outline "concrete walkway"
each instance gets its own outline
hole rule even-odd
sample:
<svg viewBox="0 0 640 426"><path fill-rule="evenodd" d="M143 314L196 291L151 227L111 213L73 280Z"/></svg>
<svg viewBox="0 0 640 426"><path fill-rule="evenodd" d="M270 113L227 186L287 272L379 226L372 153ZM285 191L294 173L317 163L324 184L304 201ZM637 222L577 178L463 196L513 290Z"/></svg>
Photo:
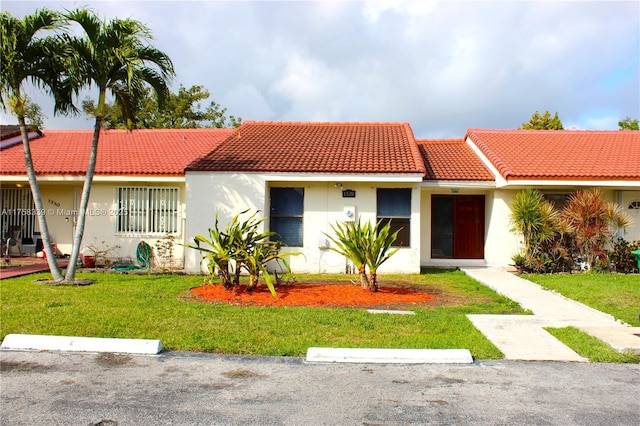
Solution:
<svg viewBox="0 0 640 426"><path fill-rule="evenodd" d="M10 278L36 273L41 272L48 271L49 267L46 259L38 258L27 258L23 257L21 258L11 258L8 267L0 268L0 280ZM60 268L65 268L68 264L68 259L57 259L56 262ZM0 261L4 262L4 260L0 260Z"/></svg>
<svg viewBox="0 0 640 426"><path fill-rule="evenodd" d="M510 299L519 303L523 308L531 311L535 315L467 315L474 325L505 354L505 359L541 361L545 360L587 362L588 360L580 356L546 331L543 327L563 328L573 326L605 342L620 353L630 349L640 356L640 327L631 327L616 320L610 315L597 310L553 292L545 290L537 284L530 282L505 271L493 268L461 268L464 273Z"/></svg>

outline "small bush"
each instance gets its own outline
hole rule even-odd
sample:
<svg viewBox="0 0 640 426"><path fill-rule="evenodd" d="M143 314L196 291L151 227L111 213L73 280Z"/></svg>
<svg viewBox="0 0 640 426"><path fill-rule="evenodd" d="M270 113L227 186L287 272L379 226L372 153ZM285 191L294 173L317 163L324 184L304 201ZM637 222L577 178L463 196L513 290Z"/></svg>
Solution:
<svg viewBox="0 0 640 426"><path fill-rule="evenodd" d="M622 238L617 238L614 242L612 251L609 254L609 258L614 270L620 273L638 273L637 260L635 256L631 254L631 251L638 250L640 247L640 241L630 242L627 241Z"/></svg>

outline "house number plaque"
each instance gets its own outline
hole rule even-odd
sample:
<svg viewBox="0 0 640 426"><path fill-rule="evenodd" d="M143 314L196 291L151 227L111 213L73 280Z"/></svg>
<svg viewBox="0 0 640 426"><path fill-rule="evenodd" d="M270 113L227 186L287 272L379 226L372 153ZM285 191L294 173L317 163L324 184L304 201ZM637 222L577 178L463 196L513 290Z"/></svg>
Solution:
<svg viewBox="0 0 640 426"><path fill-rule="evenodd" d="M343 190L342 193L343 198L355 198L356 196L356 191L354 190Z"/></svg>

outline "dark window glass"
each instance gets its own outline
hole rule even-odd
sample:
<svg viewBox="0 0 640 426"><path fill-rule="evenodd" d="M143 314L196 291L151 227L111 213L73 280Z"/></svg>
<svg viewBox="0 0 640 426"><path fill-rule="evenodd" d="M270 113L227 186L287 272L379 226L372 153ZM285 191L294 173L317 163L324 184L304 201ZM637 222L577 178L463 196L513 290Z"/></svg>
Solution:
<svg viewBox="0 0 640 426"><path fill-rule="evenodd" d="M434 196L432 198L432 224L431 228L432 232L432 245L431 249L432 253L432 258L452 258L454 245L454 198L451 196Z"/></svg>
<svg viewBox="0 0 640 426"><path fill-rule="evenodd" d="M384 226L387 222L391 222L391 232L400 231L393 245L395 246L410 247L410 228L411 206L411 189L406 188L398 189L391 189L381 188L377 190L377 220L382 221L381 225Z"/></svg>
<svg viewBox="0 0 640 426"><path fill-rule="evenodd" d="M277 236L271 237L275 241L280 241L289 246L297 246L299 247L303 245L303 221L304 199L304 188L271 188L270 195L270 230L277 233Z"/></svg>

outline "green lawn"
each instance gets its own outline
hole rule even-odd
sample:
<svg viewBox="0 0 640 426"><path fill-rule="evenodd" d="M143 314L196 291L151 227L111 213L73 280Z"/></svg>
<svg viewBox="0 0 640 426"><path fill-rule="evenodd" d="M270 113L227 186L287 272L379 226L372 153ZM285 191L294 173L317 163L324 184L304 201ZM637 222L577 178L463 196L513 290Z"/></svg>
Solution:
<svg viewBox="0 0 640 426"><path fill-rule="evenodd" d="M601 311L608 313L630 325L640 326L640 321L638 317L640 313L640 274L606 274L582 273L580 274L552 274L540 275L536 274L524 275L523 278L535 282L548 289L554 290L569 298L576 300Z"/></svg>
<svg viewBox="0 0 640 426"><path fill-rule="evenodd" d="M432 293L457 299L456 305L427 309L415 308L416 315L371 315L363 309L347 308L283 308L243 307L192 301L188 289L202 284L202 276L129 275L94 273L82 273L77 277L97 280L95 284L80 287L43 285L34 281L50 277L44 274L0 280L0 338L10 333L160 339L166 349L244 354L302 356L310 346L421 348L468 348L477 359L502 358L500 351L477 331L464 315L468 313L523 313L519 306L469 278L459 271L430 271L419 275L381 276L380 281L400 279L427 287ZM354 280L354 276L315 276L297 275L297 282L331 279Z"/></svg>

